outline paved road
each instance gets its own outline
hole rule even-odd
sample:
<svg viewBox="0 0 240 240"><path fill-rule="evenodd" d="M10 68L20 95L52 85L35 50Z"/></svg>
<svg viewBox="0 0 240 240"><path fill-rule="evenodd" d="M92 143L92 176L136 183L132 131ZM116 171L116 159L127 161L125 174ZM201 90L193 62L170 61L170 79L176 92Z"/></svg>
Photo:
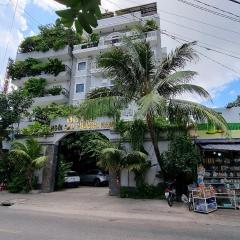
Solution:
<svg viewBox="0 0 240 240"><path fill-rule="evenodd" d="M231 226L200 224L196 223L158 221L146 221L134 219L100 218L90 216L86 217L78 215L49 213L44 212L26 211L2 207L0 207L0 240L162 240L190 240L197 239L201 240L210 239L227 240L225 239L240 240L240 231L239 226Z"/></svg>

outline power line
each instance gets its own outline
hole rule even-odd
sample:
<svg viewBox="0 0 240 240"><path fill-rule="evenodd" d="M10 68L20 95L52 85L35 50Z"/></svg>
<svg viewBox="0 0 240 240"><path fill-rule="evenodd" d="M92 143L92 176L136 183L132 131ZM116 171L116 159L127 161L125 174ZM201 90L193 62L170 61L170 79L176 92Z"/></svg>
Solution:
<svg viewBox="0 0 240 240"><path fill-rule="evenodd" d="M223 38L220 37L209 33L198 30L194 28L189 27L185 25L180 24L172 21L166 20L168 19L161 18L161 20L167 22L181 27L184 28L194 31L207 36L223 41L228 42L226 43L231 43L236 45L239 46L239 44L240 43L236 42Z"/></svg>
<svg viewBox="0 0 240 240"><path fill-rule="evenodd" d="M201 10L215 15L231 20L235 22L240 22L240 19L235 18L225 14L223 14L219 12L212 10L208 8L203 7L188 1L184 0L176 0L178 1L185 4Z"/></svg>
<svg viewBox="0 0 240 240"><path fill-rule="evenodd" d="M240 18L240 16L228 11L222 9L217 7L203 2L199 0L191 0L201 4L206 6L217 10L227 14L231 15L235 17Z"/></svg>
<svg viewBox="0 0 240 240"><path fill-rule="evenodd" d="M195 19L181 15L180 15L176 13L169 12L167 11L160 10L158 11L169 15L175 16L191 21L206 25L220 30L236 34L240 35L240 32L235 31L225 28L215 25L208 23Z"/></svg>
<svg viewBox="0 0 240 240"><path fill-rule="evenodd" d="M233 55L228 53L229 52L224 52L208 47L201 45L197 42L197 46L206 50L215 52L226 56L234 58L240 60L240 56ZM189 42L190 41L183 38L177 37L175 33L174 35L166 30L162 30L161 33L165 35L171 36L174 39L178 39L185 42Z"/></svg>
<svg viewBox="0 0 240 240"><path fill-rule="evenodd" d="M203 56L216 64L220 65L220 66L229 70L235 73L236 74L240 75L240 72L239 72L232 68L212 58L206 55L199 51L196 51L198 54ZM174 36L168 35L170 34L164 34L167 36L176 41L177 41L177 42L182 44L182 42L181 41L187 42L189 41L181 40L181 39L177 40L178 39Z"/></svg>
<svg viewBox="0 0 240 240"><path fill-rule="evenodd" d="M234 54L236 56L236 53L237 52L235 52L221 48L221 47L214 45L212 45L208 43L203 42L199 40L194 39L190 39L191 40L185 40L188 41L196 41L201 44L208 46L209 46L213 49L217 51L222 50L220 51L225 51L223 52L230 54L228 55ZM190 38L187 36L175 33L171 33L171 32L167 30L163 30L161 31L166 32L175 36L175 37L179 36L181 38L188 39ZM239 54L239 56L237 57L235 58L237 58L240 57L240 54L240 53L238 53L237 54Z"/></svg>
<svg viewBox="0 0 240 240"><path fill-rule="evenodd" d="M234 3L240 4L240 2L235 0L228 0Z"/></svg>
<svg viewBox="0 0 240 240"><path fill-rule="evenodd" d="M14 12L11 22L9 34L11 35L13 28L16 15L17 10L18 8L19 0L17 0L14 10ZM9 35L8 38L7 44L6 46L4 55L3 60L1 64L1 73L3 72L4 68L4 64L6 57L10 41Z"/></svg>

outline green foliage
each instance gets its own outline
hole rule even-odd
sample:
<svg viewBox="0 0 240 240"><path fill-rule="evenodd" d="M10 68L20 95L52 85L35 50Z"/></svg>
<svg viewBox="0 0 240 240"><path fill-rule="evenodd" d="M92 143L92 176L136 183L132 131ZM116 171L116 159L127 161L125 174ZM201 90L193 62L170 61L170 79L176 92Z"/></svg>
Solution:
<svg viewBox="0 0 240 240"><path fill-rule="evenodd" d="M240 107L240 96L238 96L236 100L232 102L228 103L227 108L238 107Z"/></svg>
<svg viewBox="0 0 240 240"><path fill-rule="evenodd" d="M144 25L144 29L146 32L151 31L157 30L159 27L157 25L155 20L151 19L152 20L147 20L145 24Z"/></svg>
<svg viewBox="0 0 240 240"><path fill-rule="evenodd" d="M10 191L18 192L22 191L26 191L26 192L30 191L33 187L34 171L43 167L47 159L45 156L42 156L42 146L37 141L32 138L27 139L25 144L16 141L12 143L12 145L8 157L11 167L12 165L12 170L10 178L10 181L8 185Z"/></svg>
<svg viewBox="0 0 240 240"><path fill-rule="evenodd" d="M65 65L63 64L62 63L59 59L55 58L51 59L48 59L48 64L47 62L45 69L44 67L44 72L50 74L54 74L52 75L57 76L60 72L65 71Z"/></svg>
<svg viewBox="0 0 240 240"><path fill-rule="evenodd" d="M42 107L38 106L33 109L33 116L36 116L34 117L44 119L47 121L53 120L57 118L58 117L66 117L72 115L78 115L79 113L78 107L72 106L73 105L68 105L52 103L52 104Z"/></svg>
<svg viewBox="0 0 240 240"><path fill-rule="evenodd" d="M145 175L147 171L150 167L151 166L151 162L149 161L147 161L147 156L143 153L138 151L134 151L127 154L124 159L124 167L135 174L135 179L137 188L138 187L140 187L144 185L145 177Z"/></svg>
<svg viewBox="0 0 240 240"><path fill-rule="evenodd" d="M122 121L117 121L115 124L115 130L120 133L121 137L125 140L129 140L131 144L133 150L137 150L138 151L143 150L144 137L146 132L147 132L147 127L143 120L138 120L130 121L126 122L121 120Z"/></svg>
<svg viewBox="0 0 240 240"><path fill-rule="evenodd" d="M123 198L144 199L165 199L164 192L164 187L160 185L161 186L157 186L147 185L146 184L136 188L130 187L121 187L120 190L120 197Z"/></svg>
<svg viewBox="0 0 240 240"><path fill-rule="evenodd" d="M31 58L29 58L23 61L11 61L11 62L8 67L8 72L10 77L14 80L21 79L21 78L30 76L35 76L39 75L43 73L48 74L52 74L56 76L61 72L65 70L65 65L61 63L63 62L57 58L49 59L46 61L41 61L37 59Z"/></svg>
<svg viewBox="0 0 240 240"><path fill-rule="evenodd" d="M24 91L20 89L21 90L17 90L13 91L7 95L0 93L0 118L1 116L0 125L0 137L4 131L8 126L12 124L20 121L21 116L26 114L33 101L31 97L25 95Z"/></svg>
<svg viewBox="0 0 240 240"><path fill-rule="evenodd" d="M20 176L14 176L10 183L8 184L7 189L10 193L17 193L24 192L26 193L30 191L31 189L29 188L28 179L27 180L26 176L18 175Z"/></svg>
<svg viewBox="0 0 240 240"><path fill-rule="evenodd" d="M73 164L69 163L68 163L61 158L60 159L58 167L57 178L57 184L56 182L57 189L62 189L64 187L65 181L65 176L67 172L71 170L71 165Z"/></svg>
<svg viewBox="0 0 240 240"><path fill-rule="evenodd" d="M169 150L161 155L161 164L164 168L167 173L169 178L173 179L180 175L189 174L194 174L196 171L198 162L200 161L200 154L196 148L196 147L192 141L192 139L186 136L182 135L183 136L177 136L171 141L169 146Z"/></svg>
<svg viewBox="0 0 240 240"><path fill-rule="evenodd" d="M119 174L124 165L124 161L125 153L124 151L116 148L106 148L101 151L101 152L98 163L96 164L102 168L112 173L117 173L117 175Z"/></svg>
<svg viewBox="0 0 240 240"><path fill-rule="evenodd" d="M52 130L50 126L48 125L42 124L38 122L34 122L34 124L29 125L25 128L21 129L21 133L24 135L29 136L46 136L52 134Z"/></svg>
<svg viewBox="0 0 240 240"><path fill-rule="evenodd" d="M54 96L59 95L62 93L63 89L61 86L55 86L51 88L46 90L45 91L46 94L49 94Z"/></svg>
<svg viewBox="0 0 240 240"><path fill-rule="evenodd" d="M90 0L86 1L82 0L70 0L72 1L64 0L54 0L60 3L66 5L67 9L56 11L56 14L60 17L61 23L63 23L66 27L70 28L74 26L78 34L82 34L83 30L84 30L88 33L92 33L92 27L97 27L97 19L100 18L101 14L100 6L101 2L100 0Z"/></svg>
<svg viewBox="0 0 240 240"><path fill-rule="evenodd" d="M51 49L55 51L59 50L63 48L67 45L72 46L80 43L81 39L73 30L69 28L67 29L62 25L58 19L54 25L50 25L42 26L39 27L40 32L37 36L27 37L20 45L20 51L21 53L25 53L34 51L38 51L45 52Z"/></svg>
<svg viewBox="0 0 240 240"><path fill-rule="evenodd" d="M25 82L24 83L23 90L27 96L30 96L34 98L37 97L43 97L45 93L45 88L47 84L47 83L46 79L42 78L30 78Z"/></svg>
<svg viewBox="0 0 240 240"><path fill-rule="evenodd" d="M184 44L174 50L160 63L156 63L150 44L144 39L137 41L133 41L129 38L124 37L121 47L113 47L110 51L102 53L98 59L98 65L104 69L107 76L113 80L114 85L111 90L117 89L115 96L111 96L97 97L93 99L88 99L79 107L85 110L81 112L84 117L94 119L99 116L105 116L110 110L115 108L122 110L131 103L135 102L137 106L135 116L138 119L145 119L156 156L160 163L160 153L157 134L154 125L154 119L159 117L163 119L168 118L170 122L177 123L181 123L182 116L184 116L185 127L194 120L201 121L210 120L227 133L228 129L225 119L213 110L197 103L186 100L177 99L177 96L188 93L195 94L204 98L210 98L209 94L206 90L199 86L190 83L197 73L193 71L181 71L187 63L197 59L197 55L194 49L195 42ZM163 172L164 174L164 167L160 166Z"/></svg>
<svg viewBox="0 0 240 240"><path fill-rule="evenodd" d="M90 41L93 43L98 43L100 39L100 35L97 33L92 33L90 36Z"/></svg>

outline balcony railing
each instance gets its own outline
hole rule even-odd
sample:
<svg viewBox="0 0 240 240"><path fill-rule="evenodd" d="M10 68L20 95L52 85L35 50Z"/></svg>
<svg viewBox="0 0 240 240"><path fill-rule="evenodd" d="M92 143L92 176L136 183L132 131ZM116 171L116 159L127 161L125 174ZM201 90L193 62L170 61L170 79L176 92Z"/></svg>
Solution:
<svg viewBox="0 0 240 240"><path fill-rule="evenodd" d="M52 49L46 52L34 51L32 52L22 53L18 51L16 58L16 60L21 61L23 61L27 59L28 58L43 59L54 58L52 57L61 59L63 60L72 58L71 57L71 47L67 46L57 51L52 50Z"/></svg>
<svg viewBox="0 0 240 240"><path fill-rule="evenodd" d="M66 64L65 66L65 71L60 72L57 76L54 76L54 74L47 74L43 72L41 74L33 76L28 76L20 78L20 79L15 80L14 79L12 83L18 87L22 87L26 81L30 78L45 78L47 82L47 84L55 83L59 83L67 81L70 81L71 75L71 70Z"/></svg>
<svg viewBox="0 0 240 240"><path fill-rule="evenodd" d="M68 103L69 99L69 94L66 90L66 92L59 95L54 95L56 96L50 95L49 95L42 97L35 98L33 99L34 101L33 106L41 106L48 105L52 103L62 104L67 103Z"/></svg>
<svg viewBox="0 0 240 240"><path fill-rule="evenodd" d="M74 46L74 52L83 51L89 51L97 49L98 50L109 47L113 46L117 46L121 45L122 39L122 37L121 37L110 39L105 38L101 37L99 43L88 43L77 45ZM147 42L148 41L157 40L157 31L151 31L145 33ZM133 40L138 39L139 39L139 35L137 35L131 32L127 32L121 36L126 36L132 38Z"/></svg>

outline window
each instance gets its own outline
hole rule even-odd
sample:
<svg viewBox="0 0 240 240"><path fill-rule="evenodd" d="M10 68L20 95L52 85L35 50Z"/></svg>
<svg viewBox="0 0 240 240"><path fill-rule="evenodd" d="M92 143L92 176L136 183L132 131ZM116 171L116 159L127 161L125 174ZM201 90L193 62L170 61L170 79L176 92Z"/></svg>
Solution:
<svg viewBox="0 0 240 240"><path fill-rule="evenodd" d="M80 93L84 92L84 84L76 84L76 93Z"/></svg>
<svg viewBox="0 0 240 240"><path fill-rule="evenodd" d="M79 62L78 65L78 71L85 70L86 68L86 62Z"/></svg>

